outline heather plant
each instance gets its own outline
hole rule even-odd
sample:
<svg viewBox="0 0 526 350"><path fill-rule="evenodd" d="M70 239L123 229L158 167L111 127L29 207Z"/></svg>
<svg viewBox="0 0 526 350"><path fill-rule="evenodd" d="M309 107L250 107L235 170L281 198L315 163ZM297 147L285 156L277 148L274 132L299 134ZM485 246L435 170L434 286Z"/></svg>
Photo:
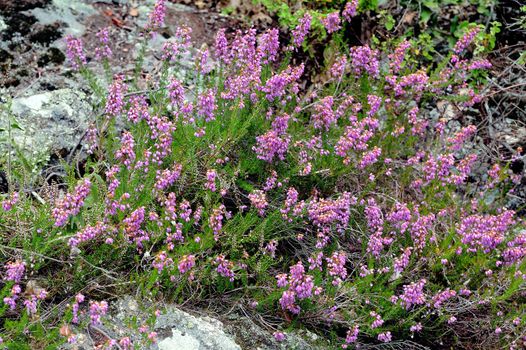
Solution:
<svg viewBox="0 0 526 350"><path fill-rule="evenodd" d="M477 50L491 51L495 46L496 36L500 31L501 23L495 21L495 14L493 9L499 5L495 0L484 0L416 1L402 1L398 2L370 0L338 1L316 1L258 0L269 12L275 16L281 26L293 30L299 24L306 14L315 20L312 25L309 42L326 46L325 56L332 54L330 41L337 40L356 41L368 36L359 27L374 27L372 39L378 41L377 37L394 36L404 37L416 43L420 52L419 59L426 61L436 61L437 53L446 54L462 36L467 27L475 22L486 27L487 31L479 33L480 39L484 41L484 45L477 46ZM311 55L318 55L320 48L314 49L310 44L303 47ZM344 29L338 34L340 28Z"/></svg>
<svg viewBox="0 0 526 350"><path fill-rule="evenodd" d="M131 76L115 73L103 95L104 75L97 77L78 38L67 38L71 68L80 72L99 99L96 108L100 113L87 134L87 160L82 177L72 169L62 193L52 190L45 203L37 202L16 186L3 200L0 215L3 254L0 334L7 347L20 348L37 340L51 346L61 340L74 343L82 325L100 326L110 311L114 295L131 291L149 301L163 300L198 304L200 299L227 296L270 318L275 339L281 342L292 327L307 327L331 338L335 347L352 348L362 344L413 341L432 346L445 343L458 347L521 348L525 342L526 237L522 218L504 206L503 196L514 189L518 180L503 163L493 165L486 180L473 178L473 171L481 163L470 145L478 130L474 125L452 130L445 119L433 119L426 112L429 107L444 100L457 105L460 112L482 101L478 76L491 65L474 50L480 29L471 26L437 68L422 65L415 43L401 39L350 47L342 41L334 42L339 58L325 67L328 80L310 87L303 83L304 63L292 61L294 51L306 43L315 18L304 16L288 42L280 42L276 29L257 34L255 28L229 36L219 30L214 49L209 51L192 49L190 29L182 26L161 50L162 68L154 80L142 81L141 55L148 54L148 41L163 24L164 2L159 0L144 31L137 67ZM108 341L105 347L139 348L156 339L150 320L137 324L138 337L132 334ZM195 70L183 76L175 74L178 61L189 55L195 58ZM105 31L100 31L101 47L95 54L108 62L106 72L113 70ZM316 23L337 34L344 19L335 16ZM494 190L500 195L491 200L487 198Z"/></svg>

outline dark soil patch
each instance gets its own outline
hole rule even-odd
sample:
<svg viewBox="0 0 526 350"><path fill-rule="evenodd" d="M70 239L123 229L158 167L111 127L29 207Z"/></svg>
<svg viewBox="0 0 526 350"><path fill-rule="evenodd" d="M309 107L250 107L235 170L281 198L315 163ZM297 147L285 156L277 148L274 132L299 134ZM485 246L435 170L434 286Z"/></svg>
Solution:
<svg viewBox="0 0 526 350"><path fill-rule="evenodd" d="M7 182L7 177L4 171L0 170L0 193L6 193L9 191L8 180Z"/></svg>
<svg viewBox="0 0 526 350"><path fill-rule="evenodd" d="M43 7L52 2L49 0L0 0L0 11L4 13L8 13L15 12L24 11L32 9L39 7Z"/></svg>
<svg viewBox="0 0 526 350"><path fill-rule="evenodd" d="M51 63L51 64L55 64L57 65L62 64L65 60L65 56L63 52L58 49L54 47L51 47L44 53L40 56L37 62L37 63L39 67L43 67Z"/></svg>
<svg viewBox="0 0 526 350"><path fill-rule="evenodd" d="M17 13L9 16L5 18L5 23L8 28L4 30L2 36L3 40L10 40L17 35L24 36L30 33L32 25L37 22L36 18L33 16L29 16L21 13Z"/></svg>
<svg viewBox="0 0 526 350"><path fill-rule="evenodd" d="M47 46L62 36L62 32L60 28L60 23L56 22L48 25L35 25L32 30L28 37L29 41L32 43L38 43Z"/></svg>

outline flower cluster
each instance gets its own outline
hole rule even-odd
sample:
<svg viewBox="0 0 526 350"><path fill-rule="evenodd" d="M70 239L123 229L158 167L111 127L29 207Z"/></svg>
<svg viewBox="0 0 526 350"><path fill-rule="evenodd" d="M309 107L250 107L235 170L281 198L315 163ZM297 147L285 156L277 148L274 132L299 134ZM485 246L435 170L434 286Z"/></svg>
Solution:
<svg viewBox="0 0 526 350"><path fill-rule="evenodd" d="M72 66L74 70L79 70L81 66L87 65L87 60L84 53L83 44L81 40L70 35L66 36L66 55Z"/></svg>
<svg viewBox="0 0 526 350"><path fill-rule="evenodd" d="M101 319L108 311L108 304L106 301L102 301L98 302L96 301L92 301L90 302L89 311L91 323L94 325L98 325L101 324Z"/></svg>
<svg viewBox="0 0 526 350"><path fill-rule="evenodd" d="M265 192L264 192L260 190L256 190L251 193L248 196L251 202L252 206L256 208L258 210L258 214L263 217L266 208L268 207L268 204Z"/></svg>
<svg viewBox="0 0 526 350"><path fill-rule="evenodd" d="M277 275L278 283L278 287L288 287L287 291L284 291L279 301L283 310L287 310L297 315L301 309L296 303L296 301L312 297L314 292L314 286L313 277L309 275L305 274L305 270L301 262L299 262L295 265L291 266L289 275Z"/></svg>
<svg viewBox="0 0 526 350"><path fill-rule="evenodd" d="M412 282L411 284L403 286L403 294L399 297L402 304L406 309L410 309L413 305L421 305L425 303L425 295L423 289L426 283L426 279L422 279L417 282Z"/></svg>
<svg viewBox="0 0 526 350"><path fill-rule="evenodd" d="M110 47L109 46L109 28L104 28L99 31L96 35L99 40L100 44L100 46L95 49L95 58L98 60L106 59L110 59L112 56L112 51Z"/></svg>
<svg viewBox="0 0 526 350"><path fill-rule="evenodd" d="M8 210L9 212L18 201L19 199L19 193L15 191L13 192L12 192L9 198L2 201L2 209L7 212Z"/></svg>
<svg viewBox="0 0 526 350"><path fill-rule="evenodd" d="M89 179L85 178L83 182L75 187L73 193L69 193L65 195L63 199L58 200L55 207L52 212L52 215L55 220L55 226L60 227L65 225L69 217L77 215L80 211L84 204L84 201L89 194L91 187L91 183Z"/></svg>

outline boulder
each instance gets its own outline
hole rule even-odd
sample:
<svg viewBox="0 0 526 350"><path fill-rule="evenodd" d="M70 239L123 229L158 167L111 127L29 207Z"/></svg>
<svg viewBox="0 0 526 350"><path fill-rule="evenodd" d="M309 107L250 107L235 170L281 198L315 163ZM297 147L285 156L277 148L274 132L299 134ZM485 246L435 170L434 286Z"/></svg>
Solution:
<svg viewBox="0 0 526 350"><path fill-rule="evenodd" d="M31 96L12 99L10 108L11 114L19 128L11 128L14 142L21 150L26 158L33 159L54 154L58 154L64 157L77 146L93 118L91 105L88 96L80 91L69 89L61 89ZM0 129L8 129L10 119L7 115L5 105L1 107ZM1 142L0 151L5 152L9 146L6 142Z"/></svg>
<svg viewBox="0 0 526 350"><path fill-rule="evenodd" d="M196 317L172 306L169 310L157 318L155 326L156 331L160 334L165 334L164 338L160 339L157 345L151 349L168 350L241 350L241 348L235 341L233 336L225 333L223 323L215 319L208 317Z"/></svg>

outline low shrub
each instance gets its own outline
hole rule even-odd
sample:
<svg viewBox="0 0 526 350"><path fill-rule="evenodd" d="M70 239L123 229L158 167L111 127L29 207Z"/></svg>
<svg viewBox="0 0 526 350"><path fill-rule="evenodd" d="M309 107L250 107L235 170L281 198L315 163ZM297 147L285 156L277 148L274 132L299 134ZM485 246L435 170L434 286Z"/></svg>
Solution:
<svg viewBox="0 0 526 350"><path fill-rule="evenodd" d="M334 41L337 58L327 64L325 82L307 87L302 79L303 64L291 64L291 56L303 43L312 21L308 14L301 21L289 43L280 43L276 28L257 35L255 28L228 38L219 30L213 52L191 48L190 29L182 26L161 50L162 67L154 78L144 82L141 65L149 40L164 23L164 4L161 0L151 13L135 73L114 75L105 94L104 77L95 74L79 39L67 37L70 66L84 77L99 98L100 115L86 134L88 158L82 178L71 168L65 195L51 186L47 200L36 201L20 187L2 201L0 250L4 252L0 333L7 348L25 348L22 344L55 344L61 341L75 342L76 323L103 323L113 294L130 290L147 299L191 303L214 297L244 303L253 311L273 316L276 339L281 340L292 327L308 327L331 338L338 347L412 340L428 346L447 345L462 348L521 348L525 340L526 235L521 218L504 206L504 197L519 181L504 164L496 164L483 176L473 176L480 163L471 145L478 129L472 124L453 131L445 118L433 118L428 109L445 102L461 113L482 100L480 81L490 63L472 52L480 27L470 27L438 66L421 66L418 48L405 39L348 48L343 41ZM112 77L111 49L101 31L101 45L95 57ZM195 58L195 73L180 76L177 62L190 54ZM350 16L321 22L338 36L338 23L353 20ZM109 342L125 348L141 347L126 337ZM146 343L156 335L141 327Z"/></svg>

